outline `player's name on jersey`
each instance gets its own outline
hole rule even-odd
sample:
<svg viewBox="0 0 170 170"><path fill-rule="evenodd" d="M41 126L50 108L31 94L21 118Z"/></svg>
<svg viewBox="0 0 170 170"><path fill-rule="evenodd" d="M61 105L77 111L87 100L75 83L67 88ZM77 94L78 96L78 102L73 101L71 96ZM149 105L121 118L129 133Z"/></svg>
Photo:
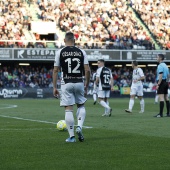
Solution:
<svg viewBox="0 0 170 170"><path fill-rule="evenodd" d="M110 74L110 71L108 70L104 70L103 73Z"/></svg>
<svg viewBox="0 0 170 170"><path fill-rule="evenodd" d="M82 56L81 52L80 52L74 51L76 52L62 52L62 56L64 57L71 56Z"/></svg>

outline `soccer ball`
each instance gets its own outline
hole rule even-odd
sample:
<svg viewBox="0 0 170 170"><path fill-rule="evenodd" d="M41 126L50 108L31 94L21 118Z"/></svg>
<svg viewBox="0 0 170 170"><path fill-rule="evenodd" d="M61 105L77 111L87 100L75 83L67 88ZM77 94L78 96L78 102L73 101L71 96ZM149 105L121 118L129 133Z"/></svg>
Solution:
<svg viewBox="0 0 170 170"><path fill-rule="evenodd" d="M57 126L56 126L58 130L62 131L67 130L67 128L65 120L60 120L57 124Z"/></svg>

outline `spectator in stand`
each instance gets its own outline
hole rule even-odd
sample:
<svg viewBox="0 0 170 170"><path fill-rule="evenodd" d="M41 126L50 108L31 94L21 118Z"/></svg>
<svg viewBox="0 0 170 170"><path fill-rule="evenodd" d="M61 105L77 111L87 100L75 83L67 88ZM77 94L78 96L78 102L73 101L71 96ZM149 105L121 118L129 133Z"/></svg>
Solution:
<svg viewBox="0 0 170 170"><path fill-rule="evenodd" d="M33 42L29 42L27 46L25 47L28 48L34 48Z"/></svg>

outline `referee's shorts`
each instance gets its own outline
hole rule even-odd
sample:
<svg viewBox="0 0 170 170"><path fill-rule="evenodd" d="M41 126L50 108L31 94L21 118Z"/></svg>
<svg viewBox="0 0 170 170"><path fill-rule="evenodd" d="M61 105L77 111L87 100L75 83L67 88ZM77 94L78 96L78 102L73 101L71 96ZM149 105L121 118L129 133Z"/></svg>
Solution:
<svg viewBox="0 0 170 170"><path fill-rule="evenodd" d="M157 94L168 94L168 90L169 86L167 81L166 80L162 80L160 85L159 86L158 91L157 89Z"/></svg>

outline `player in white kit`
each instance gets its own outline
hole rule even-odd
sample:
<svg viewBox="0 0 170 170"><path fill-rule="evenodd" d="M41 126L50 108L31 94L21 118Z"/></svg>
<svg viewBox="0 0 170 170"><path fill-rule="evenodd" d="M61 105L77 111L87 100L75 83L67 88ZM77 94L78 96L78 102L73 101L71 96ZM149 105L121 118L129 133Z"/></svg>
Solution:
<svg viewBox="0 0 170 170"><path fill-rule="evenodd" d="M132 113L132 111L134 104L134 99L136 95L137 95L140 101L141 111L140 109L139 113L144 113L144 106L143 91L143 85L142 80L146 79L145 78L144 74L142 69L138 67L138 62L136 61L132 61L133 74L132 77L132 82L130 94L129 108L124 110L127 111L125 112Z"/></svg>

